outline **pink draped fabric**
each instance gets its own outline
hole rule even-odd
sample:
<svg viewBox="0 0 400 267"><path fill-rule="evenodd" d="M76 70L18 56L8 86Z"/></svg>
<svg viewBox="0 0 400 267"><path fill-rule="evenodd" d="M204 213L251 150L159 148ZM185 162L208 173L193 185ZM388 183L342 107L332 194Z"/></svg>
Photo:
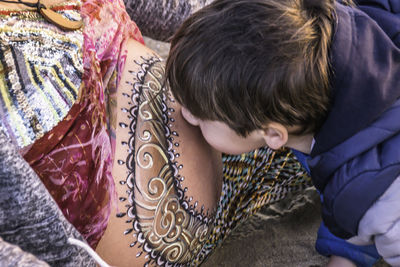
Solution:
<svg viewBox="0 0 400 267"><path fill-rule="evenodd" d="M96 246L106 228L112 203L115 197L114 183L111 176L112 158L112 142L108 128L112 119L107 111L107 103L115 94L125 61L127 52L124 48L126 41L131 37L143 43L142 36L135 23L131 21L125 10L124 4L118 0L87 0L82 3L81 14L85 23L83 52L84 72L79 97L65 118L49 132L35 142L26 154L25 158L40 177L68 220L75 226L86 239L92 247ZM57 8L72 8L65 5Z"/></svg>

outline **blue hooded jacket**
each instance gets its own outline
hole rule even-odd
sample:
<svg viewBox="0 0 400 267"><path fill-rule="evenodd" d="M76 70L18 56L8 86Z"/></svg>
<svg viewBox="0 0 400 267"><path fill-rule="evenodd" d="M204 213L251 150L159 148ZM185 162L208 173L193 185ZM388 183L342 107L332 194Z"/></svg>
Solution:
<svg viewBox="0 0 400 267"><path fill-rule="evenodd" d="M367 211L390 186L400 174L400 13L400 0L359 0L357 9L336 3L336 13L337 21L331 47L332 79L332 99L331 108L323 125L315 136L315 144L311 153L311 158L308 162L314 184L323 195L322 217L329 230L341 238L349 238L357 234L359 222Z"/></svg>

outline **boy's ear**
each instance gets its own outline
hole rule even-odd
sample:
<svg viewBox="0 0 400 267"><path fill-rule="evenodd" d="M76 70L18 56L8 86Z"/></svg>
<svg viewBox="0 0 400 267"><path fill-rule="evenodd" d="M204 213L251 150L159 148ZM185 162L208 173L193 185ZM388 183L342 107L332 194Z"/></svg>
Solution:
<svg viewBox="0 0 400 267"><path fill-rule="evenodd" d="M279 123L274 122L270 122L263 130L262 134L265 141L268 147L272 149L276 150L280 148L286 144L288 140L288 132L286 127Z"/></svg>
<svg viewBox="0 0 400 267"><path fill-rule="evenodd" d="M189 112L186 108L182 107L181 108L181 113L184 119L190 124L194 126L198 126L200 122L200 120Z"/></svg>

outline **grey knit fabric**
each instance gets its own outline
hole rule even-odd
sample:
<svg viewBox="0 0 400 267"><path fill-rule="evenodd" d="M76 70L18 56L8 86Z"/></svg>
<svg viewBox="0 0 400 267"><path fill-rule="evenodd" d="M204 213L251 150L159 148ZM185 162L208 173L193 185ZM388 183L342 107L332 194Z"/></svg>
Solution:
<svg viewBox="0 0 400 267"><path fill-rule="evenodd" d="M191 14L199 9L212 2L214 0L134 0L124 0L125 5L129 15L136 23L143 34L154 39L162 41L168 41L173 34L183 21L186 18Z"/></svg>
<svg viewBox="0 0 400 267"><path fill-rule="evenodd" d="M38 177L28 164L19 154L14 146L7 138L3 131L0 127L0 238L0 266L47 266L45 262L52 266L96 266L94 260L82 249L67 243L68 237L84 240L74 227L67 221L50 195ZM37 256L36 260L32 255Z"/></svg>
<svg viewBox="0 0 400 267"><path fill-rule="evenodd" d="M27 252L22 251L18 246L9 243L0 238L0 266L5 267L16 267L14 266L23 267L33 267L31 266L40 267L48 267L48 264L40 260L33 255Z"/></svg>

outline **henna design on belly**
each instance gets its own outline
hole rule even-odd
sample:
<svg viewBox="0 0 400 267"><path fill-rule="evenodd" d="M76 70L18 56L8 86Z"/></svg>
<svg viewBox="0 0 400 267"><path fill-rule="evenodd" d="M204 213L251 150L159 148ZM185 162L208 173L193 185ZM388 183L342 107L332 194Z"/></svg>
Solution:
<svg viewBox="0 0 400 267"><path fill-rule="evenodd" d="M120 184L125 185L127 189L127 196L120 196L120 201L126 203L126 211L118 213L117 217L125 219L130 227L123 233L134 237L130 247L137 246L143 250L135 256L143 255L147 260L145 266L156 264L162 266L184 266L195 258L210 235L213 216L204 211L204 206L199 213L195 209L198 203L191 205L192 198L186 196L187 188L182 188L181 183L184 178L180 174L180 170L184 167L177 162L179 155L176 149L179 144L174 137L178 137L180 133L173 131L174 118L173 117L175 110L167 106L167 102L173 103L174 99L164 82L164 67L159 58L152 56L135 62L141 69L137 72L129 72L133 75L132 94L125 96L130 97L130 106L122 109L131 120L130 125L120 123L119 127L129 127L130 133L130 138L122 143L129 150L129 155L125 160L119 159L118 164L127 166L127 176L125 180L121 180Z"/></svg>

